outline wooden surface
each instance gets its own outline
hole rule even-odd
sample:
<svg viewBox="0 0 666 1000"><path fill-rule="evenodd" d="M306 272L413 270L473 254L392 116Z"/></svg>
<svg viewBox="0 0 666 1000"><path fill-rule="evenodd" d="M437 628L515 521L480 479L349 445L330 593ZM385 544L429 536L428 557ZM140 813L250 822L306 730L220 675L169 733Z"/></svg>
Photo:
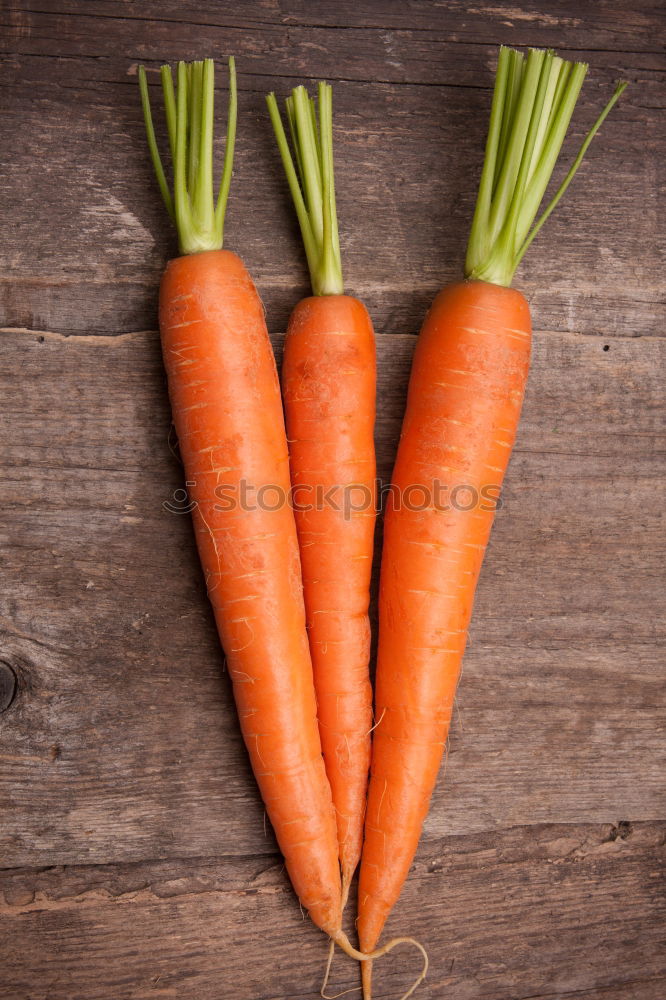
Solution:
<svg viewBox="0 0 666 1000"><path fill-rule="evenodd" d="M316 997L326 950L322 935L300 917L249 771L185 512L172 514L183 476L169 448L169 416L155 324L156 287L163 262L174 250L145 155L136 84L137 63L236 53L241 91L240 141L226 238L245 258L262 293L277 349L290 307L305 290L305 268L263 105L263 93L324 75L335 83L338 196L348 288L367 300L379 333L380 409L377 432L381 473L388 476L398 434L414 334L430 297L459 271L481 162L496 44L551 45L592 63L568 154L620 75L633 84L603 129L562 206L533 247L516 281L530 299L537 333L524 417L479 589L447 760L412 873L387 930L413 933L429 947L432 973L417 995L432 1000L661 1000L666 994L664 883L663 429L665 344L659 206L666 154L662 4L584 3L351 2L10 2L0 6L3 265L0 275L0 406L2 541L0 599L0 996L4 1000L219 1000L292 1000ZM377 1000L395 997L409 982L416 958L399 951L377 968ZM357 968L338 958L334 986L356 986Z"/></svg>

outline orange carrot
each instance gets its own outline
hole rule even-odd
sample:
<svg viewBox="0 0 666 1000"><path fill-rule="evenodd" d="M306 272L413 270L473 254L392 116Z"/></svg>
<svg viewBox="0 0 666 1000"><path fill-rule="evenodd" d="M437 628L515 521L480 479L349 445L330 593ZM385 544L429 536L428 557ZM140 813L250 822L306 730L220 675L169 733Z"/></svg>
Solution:
<svg viewBox="0 0 666 1000"><path fill-rule="evenodd" d="M321 744L336 811L344 906L353 874L360 860L370 758L370 732L372 725L372 691L369 678L370 632L368 610L375 516L374 491L375 468L373 436L375 380L373 331L367 312L358 300L340 295L302 300L291 317L285 342L282 381L296 510L308 631L313 664Z"/></svg>
<svg viewBox="0 0 666 1000"><path fill-rule="evenodd" d="M286 502L273 506L289 493L288 456L277 374L259 297L239 257L222 249L180 257L168 264L160 288L160 330L174 421L190 493L198 549L230 675L243 734L258 785L296 892L315 923L330 934L339 924L340 890L333 808L321 756L312 673L305 626L298 548L293 514ZM259 489L267 487L266 505L256 502L256 510L242 510L236 502L243 480Z"/></svg>
<svg viewBox="0 0 666 1000"><path fill-rule="evenodd" d="M334 196L332 145L332 97L330 85L319 83L319 121L304 86L295 88L286 103L299 176L294 166L274 94L267 97L269 110L303 234L314 295L299 302L290 318L284 348L282 382L307 619L323 753L336 811L344 906L361 851L369 765L372 695L369 677L370 631L368 612L375 518L375 460L373 435L375 412L375 342L370 316L357 299L344 295Z"/></svg>
<svg viewBox="0 0 666 1000"><path fill-rule="evenodd" d="M413 363L406 414L392 480L393 488L386 514L380 590L380 624L376 694L377 727L374 734L372 768L359 891L359 933L362 951L373 950L412 863L446 740L477 580L494 515L491 487L500 488L516 432L529 361L530 325L528 304L519 292L481 281L453 285L436 297L421 331Z"/></svg>
<svg viewBox="0 0 666 1000"><path fill-rule="evenodd" d="M334 808L321 754L312 671L306 630L296 525L288 497L290 487L287 445L277 373L259 296L240 258L221 247L224 210L231 172L236 109L234 63L230 60L230 110L224 173L217 207L213 201L212 168L214 69L211 59L203 63L179 64L177 98L168 66L162 69L168 129L174 161L174 197L169 193L155 143L144 71L140 79L149 144L164 199L176 222L182 255L168 264L160 288L160 330L172 410L191 499L196 541L231 679L243 734L257 782L295 890L314 922L331 936L340 934L341 893Z"/></svg>
<svg viewBox="0 0 666 1000"><path fill-rule="evenodd" d="M364 845L360 872L358 929L361 949L367 953L376 947L387 916L397 899L415 853L445 745L478 576L492 524L495 504L514 442L528 370L531 330L528 304L521 293L508 287L525 250L568 186L594 134L625 86L621 84L588 135L569 173L539 220L532 225L566 132L587 67L565 62L550 53L532 50L526 58L513 50L501 49L486 156L466 262L466 280L439 293L427 315L416 346L403 425L386 516L381 572L375 730ZM362 965L364 997L370 999L372 962Z"/></svg>

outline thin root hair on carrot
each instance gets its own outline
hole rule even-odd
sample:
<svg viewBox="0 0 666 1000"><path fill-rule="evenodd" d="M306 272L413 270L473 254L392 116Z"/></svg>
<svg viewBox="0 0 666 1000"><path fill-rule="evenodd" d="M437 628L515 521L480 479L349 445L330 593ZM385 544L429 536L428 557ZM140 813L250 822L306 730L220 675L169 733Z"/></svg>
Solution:
<svg viewBox="0 0 666 1000"><path fill-rule="evenodd" d="M374 724L369 731L370 734L379 726L383 719L386 712L386 707L384 707L381 714L379 719Z"/></svg>
<svg viewBox="0 0 666 1000"><path fill-rule="evenodd" d="M337 998L359 991L362 987L352 987L335 994L327 994L326 991L330 974L335 948L335 942L332 938L330 942L326 967L324 979L320 991L320 996L326 1000L337 1000Z"/></svg>
<svg viewBox="0 0 666 1000"><path fill-rule="evenodd" d="M426 978L429 966L428 956L426 950L422 944L414 938L406 937L393 938L384 945L371 952L365 953L359 951L352 946L344 932L340 930L331 938L348 956L362 963L373 962L387 954L400 944L409 944L418 949L423 959L423 966L418 976L410 988L398 1000L408 1000L419 986ZM372 1000L367 995L363 1000Z"/></svg>

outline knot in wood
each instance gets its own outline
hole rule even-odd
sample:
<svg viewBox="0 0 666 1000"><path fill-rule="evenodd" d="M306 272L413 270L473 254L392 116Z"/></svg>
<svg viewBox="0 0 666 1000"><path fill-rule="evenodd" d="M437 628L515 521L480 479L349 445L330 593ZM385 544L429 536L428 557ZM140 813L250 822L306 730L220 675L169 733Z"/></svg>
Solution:
<svg viewBox="0 0 666 1000"><path fill-rule="evenodd" d="M15 672L7 662L0 661L0 714L9 708L13 701L16 693L17 685L17 678Z"/></svg>

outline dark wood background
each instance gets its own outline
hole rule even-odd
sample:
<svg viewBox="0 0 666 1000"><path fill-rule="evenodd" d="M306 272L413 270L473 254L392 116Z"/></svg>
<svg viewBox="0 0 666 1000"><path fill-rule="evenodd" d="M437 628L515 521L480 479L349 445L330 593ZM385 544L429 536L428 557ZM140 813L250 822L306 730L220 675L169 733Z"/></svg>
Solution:
<svg viewBox="0 0 666 1000"><path fill-rule="evenodd" d="M666 994L662 863L664 838L663 504L664 322L659 203L666 157L662 3L423 0L264 0L260 3L9 0L1 5L0 382L2 549L0 636L0 991L1 1000L293 1000L317 997L327 944L299 913L248 768L186 516L164 509L183 479L168 446L170 422L155 325L157 283L165 259L176 251L150 172L138 99L137 64L145 63L155 84L160 61L236 54L241 88L238 152L226 235L256 277L277 347L290 309L307 288L302 254L264 106L264 93L325 76L334 83L338 195L347 286L368 303L378 331L380 377L379 456L386 475L394 453L414 336L432 294L459 273L482 157L497 43L550 46L592 65L565 153L570 156L619 76L632 85L602 130L567 198L531 250L515 281L531 301L535 327L534 360L524 417L479 591L447 761L410 878L386 931L415 934L428 947L432 962L423 1000L661 1000ZM416 957L400 951L377 968L376 998L396 997L413 975ZM333 979L339 989L357 984L358 968L338 958Z"/></svg>

